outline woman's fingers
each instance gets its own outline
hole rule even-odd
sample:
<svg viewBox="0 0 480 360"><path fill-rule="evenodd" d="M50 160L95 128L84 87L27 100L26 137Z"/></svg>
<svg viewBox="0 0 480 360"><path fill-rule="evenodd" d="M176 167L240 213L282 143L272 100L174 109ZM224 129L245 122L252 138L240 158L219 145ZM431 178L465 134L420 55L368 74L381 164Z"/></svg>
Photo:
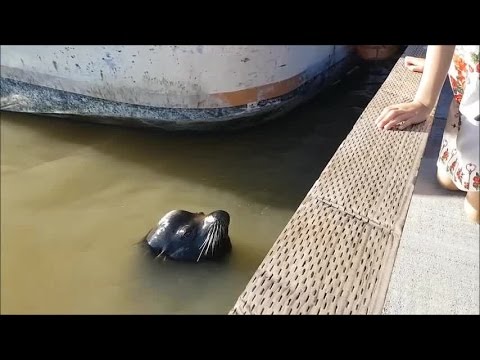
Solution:
<svg viewBox="0 0 480 360"><path fill-rule="evenodd" d="M429 109L419 102L401 103L389 106L384 109L375 121L378 128L387 130L392 129L403 129L411 125L425 121L428 116Z"/></svg>
<svg viewBox="0 0 480 360"><path fill-rule="evenodd" d="M386 124L388 124L399 116L405 114L405 111L397 108L394 108L389 110L382 116L378 118L377 125L380 128L384 128Z"/></svg>
<svg viewBox="0 0 480 360"><path fill-rule="evenodd" d="M382 129L388 130L396 127L403 122L411 118L412 118L413 115L410 113L404 113L391 119L383 125Z"/></svg>
<svg viewBox="0 0 480 360"><path fill-rule="evenodd" d="M397 109L393 104L392 106L388 106L383 109L381 113L377 118L375 122L377 124L385 117L387 113L393 109Z"/></svg>
<svg viewBox="0 0 480 360"><path fill-rule="evenodd" d="M407 66L407 69L414 72L423 72L423 66L411 64Z"/></svg>
<svg viewBox="0 0 480 360"><path fill-rule="evenodd" d="M416 72L423 72L424 64L424 60L425 59L408 56L405 59L405 66L406 66L408 70Z"/></svg>
<svg viewBox="0 0 480 360"><path fill-rule="evenodd" d="M399 130L403 130L409 126L414 124L418 122L414 122L414 119L412 118L410 119L409 119L405 121L400 125L398 127Z"/></svg>
<svg viewBox="0 0 480 360"><path fill-rule="evenodd" d="M393 111L398 110L398 108L394 106L389 106L385 108L384 108L380 115L378 117L375 122L376 122L377 125L381 122L388 116L390 116L390 113Z"/></svg>

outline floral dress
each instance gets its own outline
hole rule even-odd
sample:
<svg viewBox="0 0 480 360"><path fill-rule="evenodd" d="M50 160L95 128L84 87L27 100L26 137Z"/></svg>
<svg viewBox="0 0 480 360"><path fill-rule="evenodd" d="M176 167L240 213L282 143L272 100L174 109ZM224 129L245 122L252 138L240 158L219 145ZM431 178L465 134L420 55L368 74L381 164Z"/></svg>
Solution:
<svg viewBox="0 0 480 360"><path fill-rule="evenodd" d="M480 168L479 111L480 102L479 95L479 78L480 74L479 61L479 46L456 46L454 54L448 75L453 92L454 97L451 103L438 160L437 166L444 169L458 188L464 191L480 191Z"/></svg>

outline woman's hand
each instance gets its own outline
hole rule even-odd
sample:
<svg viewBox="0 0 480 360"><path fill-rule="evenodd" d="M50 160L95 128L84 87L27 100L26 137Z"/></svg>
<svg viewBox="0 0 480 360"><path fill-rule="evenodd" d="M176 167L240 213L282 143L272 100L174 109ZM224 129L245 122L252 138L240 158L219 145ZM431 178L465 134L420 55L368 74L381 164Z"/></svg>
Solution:
<svg viewBox="0 0 480 360"><path fill-rule="evenodd" d="M417 101L413 101L411 102L392 105L385 108L377 119L376 124L379 128L387 130L392 129L397 129L402 130L409 126L425 121L433 109L428 107Z"/></svg>
<svg viewBox="0 0 480 360"><path fill-rule="evenodd" d="M393 128L402 130L409 126L425 121L432 111L437 101L446 78L452 59L455 48L455 45L430 45L427 50L424 65L422 59L411 57L405 59L406 66L418 69L422 69L423 72L418 89L412 102L393 105L385 108L375 122L379 128L388 130Z"/></svg>
<svg viewBox="0 0 480 360"><path fill-rule="evenodd" d="M415 72L423 73L425 61L425 59L423 58L414 57L410 56L406 56L405 59L405 66L406 66L408 70Z"/></svg>

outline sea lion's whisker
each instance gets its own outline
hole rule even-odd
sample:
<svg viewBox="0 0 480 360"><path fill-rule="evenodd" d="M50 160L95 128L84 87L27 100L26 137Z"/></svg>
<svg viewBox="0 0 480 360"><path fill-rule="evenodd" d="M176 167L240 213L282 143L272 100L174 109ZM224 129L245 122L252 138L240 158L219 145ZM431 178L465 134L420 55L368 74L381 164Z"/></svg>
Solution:
<svg viewBox="0 0 480 360"><path fill-rule="evenodd" d="M217 223L215 223L215 226L212 232L212 240L211 238L212 246L212 256L214 253L214 245L215 245L217 241L218 235L220 229L219 228L219 224Z"/></svg>
<svg viewBox="0 0 480 360"><path fill-rule="evenodd" d="M202 244L201 243L200 250L202 250L203 249L207 241L207 237Z"/></svg>
<svg viewBox="0 0 480 360"><path fill-rule="evenodd" d="M164 249L159 253L160 254L156 256L155 259L157 259L162 256L162 255L165 251L165 249Z"/></svg>
<svg viewBox="0 0 480 360"><path fill-rule="evenodd" d="M200 253L196 261L197 262L199 262L200 257L201 258L203 251L203 249L201 249Z"/></svg>
<svg viewBox="0 0 480 360"><path fill-rule="evenodd" d="M201 243L200 250L204 250L203 249L206 244L208 240L208 236L207 236L202 244Z"/></svg>
<svg viewBox="0 0 480 360"><path fill-rule="evenodd" d="M208 250L212 242L212 239L214 238L210 237L209 240L206 251L205 250L205 254L208 254Z"/></svg>
<svg viewBox="0 0 480 360"><path fill-rule="evenodd" d="M199 260L201 257L204 251L205 247L208 242L208 236L207 236L204 241L200 247L200 253L196 261L197 262L199 262Z"/></svg>

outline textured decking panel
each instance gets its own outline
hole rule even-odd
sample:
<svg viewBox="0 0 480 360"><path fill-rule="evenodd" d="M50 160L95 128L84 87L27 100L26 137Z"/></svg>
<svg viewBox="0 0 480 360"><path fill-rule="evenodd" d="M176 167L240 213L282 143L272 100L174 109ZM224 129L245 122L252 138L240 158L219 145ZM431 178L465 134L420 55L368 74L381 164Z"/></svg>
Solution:
<svg viewBox="0 0 480 360"><path fill-rule="evenodd" d="M413 100L421 75L404 69L403 62L406 55L425 56L426 46L410 46L399 60L386 80L328 164L280 235L233 308L230 314L362 314L381 313L392 269L414 184L431 125L432 118L405 131L384 131L376 128L374 121L385 107L395 103Z"/></svg>
<svg viewBox="0 0 480 360"><path fill-rule="evenodd" d="M393 235L380 228L371 225L315 200L311 199L303 204L295 220L282 233L260 268L254 275L249 289L239 301L243 313L276 314L305 313L344 313L367 312L375 306L374 300L378 291L379 273L384 264L385 254L390 254L393 243ZM311 219L310 214L323 213L323 219L319 217ZM339 223L343 229L339 230Z"/></svg>

